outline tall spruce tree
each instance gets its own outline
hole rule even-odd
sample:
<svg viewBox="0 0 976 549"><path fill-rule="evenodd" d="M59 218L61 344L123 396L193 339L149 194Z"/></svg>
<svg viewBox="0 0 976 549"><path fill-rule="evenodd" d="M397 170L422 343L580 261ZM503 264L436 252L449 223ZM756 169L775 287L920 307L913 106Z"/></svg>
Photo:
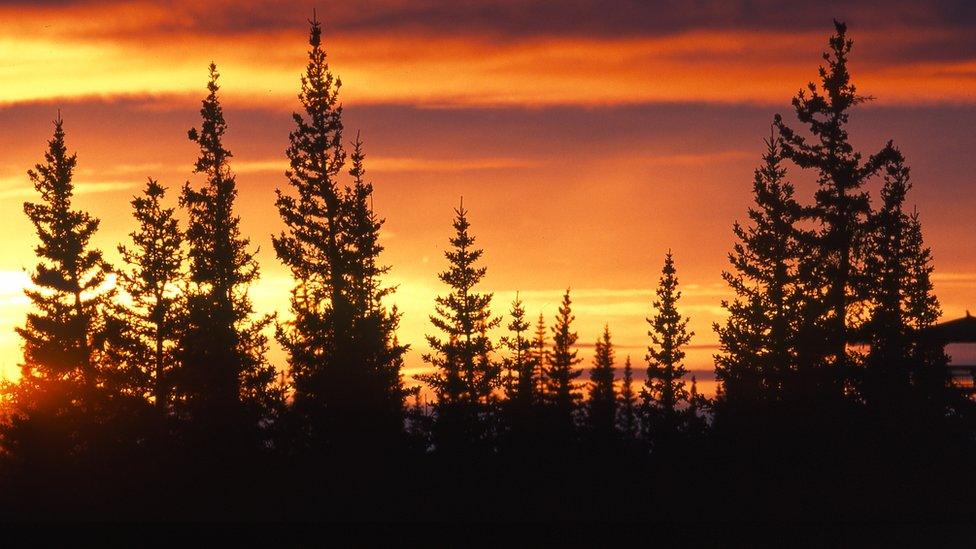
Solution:
<svg viewBox="0 0 976 549"><path fill-rule="evenodd" d="M316 445L331 441L348 449L349 445L395 437L402 430L406 395L400 375L405 348L394 337L401 316L395 308L387 308L382 301L394 290L382 285L381 277L389 270L377 260L383 248L378 239L383 222L372 210L373 185L365 179L365 152L357 134L348 171L353 185L343 187L338 179L348 160L343 144L342 108L338 99L341 81L332 75L321 40L321 25L314 18L310 23L308 62L298 97L305 113L294 113L295 129L290 135L288 179L294 194L278 189L276 205L287 229L272 239L278 257L291 271L294 281L291 298L292 320L279 327L278 338L287 352L295 386L294 403Z"/></svg>
<svg viewBox="0 0 976 549"><path fill-rule="evenodd" d="M924 243L919 213L916 208L909 217L906 236L905 249L911 250L908 254L908 274L904 295L904 318L911 335L910 349L912 381L917 393L928 405L929 419L940 422L946 415L946 407L951 405L954 415L961 411L963 417L972 412L969 398L962 398L953 387L946 367L950 360L941 341L933 337L929 328L935 325L941 315L941 306L934 292L932 277L934 269L931 251Z"/></svg>
<svg viewBox="0 0 976 549"><path fill-rule="evenodd" d="M578 404L582 397L581 392L575 381L583 371L574 367L582 361L578 356L578 351L575 347L578 337L578 333L572 330L572 323L575 319L571 307L570 292L568 288L564 295L552 329L553 342L549 358L549 366L544 370L545 380L545 396L550 408L554 431L557 436L564 435L574 427L574 419Z"/></svg>
<svg viewBox="0 0 976 549"><path fill-rule="evenodd" d="M23 339L23 359L19 384L15 392L15 402L22 411L28 412L46 404L50 413L76 412L82 418L95 419L105 398L104 383L111 365L107 364L105 351L107 313L116 290L106 280L112 269L91 242L100 221L84 211L73 209L74 184L72 180L77 161L76 155L68 153L60 112L43 161L27 173L41 199L37 202L24 202L24 211L34 226L40 242L34 249L39 262L31 276L33 287L24 290L32 306L24 327L18 327L17 332Z"/></svg>
<svg viewBox="0 0 976 549"><path fill-rule="evenodd" d="M276 370L266 362L267 339L263 332L270 322L270 317L253 318L254 312L247 290L259 277L258 266L248 240L240 234L239 218L233 210L237 192L235 178L230 168L231 152L224 147L222 140L227 128L218 96L218 73L215 65L211 63L207 97L202 101L200 130L191 129L187 136L201 148L193 171L204 179L199 186L185 183L180 200L188 215L186 239L188 245L189 275L185 315L176 352L180 365L174 389L192 423L202 429L239 429L246 425L255 426L261 415L278 404L272 387ZM236 435L230 430L220 435Z"/></svg>
<svg viewBox="0 0 976 549"><path fill-rule="evenodd" d="M616 431L615 425L618 405L614 384L615 380L615 354L608 325L605 326L602 336L595 342L595 352L593 360L593 366L590 370L589 398L587 402L587 420L591 433L597 441L607 441L613 438Z"/></svg>
<svg viewBox="0 0 976 549"><path fill-rule="evenodd" d="M487 272L487 267L477 265L484 251L474 247L475 237L469 233L470 225L462 202L455 212L454 228L456 234L450 239L451 249L444 253L449 265L447 269L439 274L439 279L450 287L450 293L435 299L435 314L430 317L431 322L444 336L426 335L431 351L423 356L423 360L435 368L435 372L417 377L432 388L437 396L437 428L444 443L451 444L471 442L482 437L484 433L483 416L494 399L493 392L501 383L501 365L491 358L494 348L487 332L500 324L501 318L492 316L490 308L493 293L478 293L476 288Z"/></svg>
<svg viewBox="0 0 976 549"><path fill-rule="evenodd" d="M766 143L763 163L755 172L753 184L754 205L748 209L749 225L734 224L733 233L737 239L729 256L732 270L723 272L723 277L737 297L732 300L723 300L722 305L730 314L724 326L714 325L720 339L721 353L716 356L716 377L723 387L723 399L731 401L753 401L780 398L789 375L796 369L796 336L801 288L797 286L797 270L802 251L798 225L803 215L803 209L794 198L794 187L786 178L786 169L782 164L782 153L779 139L772 137Z"/></svg>
<svg viewBox="0 0 976 549"><path fill-rule="evenodd" d="M286 152L290 163L286 176L297 197L278 189L276 206L287 229L272 240L278 258L291 270L294 281L290 300L293 320L278 328L278 339L288 354L291 373L295 385L294 406L307 425L313 440L323 442L337 426L335 421L329 421L328 404L343 398L342 392L362 392L338 383L352 368L350 353L351 326L349 296L346 291L348 254L343 253L342 222L344 215L342 188L337 180L347 160L342 139L342 108L337 98L342 82L331 73L321 41L321 29L317 20L310 21L309 58L301 83L300 102L305 112L292 115L296 127L289 135L290 144Z"/></svg>
<svg viewBox="0 0 976 549"><path fill-rule="evenodd" d="M688 402L689 396L684 378L687 372L682 362L685 356L684 348L694 334L687 330L689 319L681 316L677 306L681 294L672 253L667 251L654 305L655 315L647 320L650 326L648 333L652 341L645 358L648 365L645 385L641 392L645 423L645 431L649 437L661 440L677 432L683 427L681 419L682 411L680 407Z"/></svg>
<svg viewBox="0 0 976 549"><path fill-rule="evenodd" d="M625 361L623 372L623 376L619 398L617 424L620 432L625 440L634 438L638 433L639 427L638 404L637 396L633 388L633 373L630 355L628 355Z"/></svg>
<svg viewBox="0 0 976 549"><path fill-rule="evenodd" d="M836 396L841 396L852 381L852 368L858 359L849 352L849 345L855 339L857 318L862 316L864 305L863 265L867 218L870 211L869 197L863 186L889 161L898 155L890 143L865 160L851 144L847 128L851 109L870 98L858 94L848 69L848 59L853 43L846 35L847 25L835 21L836 33L829 39L829 51L822 54L826 65L820 68L820 86L810 82L805 90L801 89L792 101L797 120L806 126L814 140L810 140L795 131L778 115L774 119L782 140L782 154L801 168L815 170L818 175L819 188L815 196L815 204L807 217L818 227L807 237L812 244L799 271L810 302L805 304L805 315L810 321L803 331L814 336L823 357L809 359L812 363L828 366L819 384Z"/></svg>
<svg viewBox="0 0 976 549"><path fill-rule="evenodd" d="M935 323L941 314L939 303L932 290L931 275L931 252L924 244L917 212L909 213L904 210L904 202L911 186L909 169L900 156L886 167L881 195L882 204L871 220L872 230L868 246L866 265L869 295L873 305L871 317L865 328L865 338L870 344L864 390L869 401L885 400L897 406L904 406L910 383L928 370L944 367L944 354L924 337L925 331Z"/></svg>
<svg viewBox="0 0 976 549"><path fill-rule="evenodd" d="M176 366L173 354L178 337L182 310L183 265L185 257L182 232L179 227L174 208L163 208L166 189L150 177L141 195L135 196L131 202L138 228L130 234L131 246L119 245L118 250L126 266L119 271L120 285L132 302L123 311L126 344L120 364L128 363L141 383L136 384L143 396L150 397L160 412L167 412L171 401L172 376Z"/></svg>
<svg viewBox="0 0 976 549"><path fill-rule="evenodd" d="M372 207L373 185L365 179L365 154L362 141L358 133L350 157L352 164L348 173L353 179L353 186L345 189L343 203L344 209L343 238L349 271L349 281L346 286L349 296L351 328L349 346L352 366L346 386L351 392L341 400L333 398L333 414L358 413L362 419L355 427L363 434L375 438L394 438L402 432L407 397L415 392L404 387L402 375L403 357L409 346L400 344L396 334L401 315L396 306L387 307L383 301L394 293L394 288L382 284L381 277L389 272L389 267L379 263L379 257L384 249L379 240L384 220L376 215ZM352 391L357 385L361 391Z"/></svg>

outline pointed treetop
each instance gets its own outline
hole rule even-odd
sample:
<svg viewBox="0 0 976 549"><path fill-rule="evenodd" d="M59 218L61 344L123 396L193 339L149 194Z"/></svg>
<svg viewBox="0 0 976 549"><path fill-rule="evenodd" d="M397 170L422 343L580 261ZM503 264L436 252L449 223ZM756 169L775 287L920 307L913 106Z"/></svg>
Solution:
<svg viewBox="0 0 976 549"><path fill-rule="evenodd" d="M308 21L311 27L309 43L313 48L318 48L321 43L321 25L317 18L316 10L313 7L313 17Z"/></svg>
<svg viewBox="0 0 976 549"><path fill-rule="evenodd" d="M838 21L837 19L833 19L833 22L838 35L842 36L846 33L847 27L846 23Z"/></svg>

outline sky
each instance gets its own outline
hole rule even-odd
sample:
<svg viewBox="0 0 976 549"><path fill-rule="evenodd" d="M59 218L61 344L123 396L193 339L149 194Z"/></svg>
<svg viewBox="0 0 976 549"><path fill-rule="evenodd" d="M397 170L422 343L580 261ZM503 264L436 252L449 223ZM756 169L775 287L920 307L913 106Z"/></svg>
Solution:
<svg viewBox="0 0 976 549"><path fill-rule="evenodd" d="M867 155L891 138L909 159L914 187L908 201L918 208L936 262L935 285L947 320L976 307L976 183L971 165L976 135L976 5L968 2L826 2L708 1L670 2L378 0L359 2L88 2L54 1L0 2L0 307L0 376L16 376L20 342L12 328L23 324L28 302L23 295L36 238L21 206L35 196L25 172L41 159L60 108L70 149L78 152L77 204L102 220L95 242L113 262L133 225L128 202L149 176L171 188L170 202L191 173L196 151L185 132L197 123L211 60L218 65L243 232L257 250L263 277L251 292L258 310L287 316L288 274L274 256L270 237L282 229L273 204L275 188L285 186L285 152L307 47L307 20L316 9L332 69L339 76L347 137L359 130L366 145L368 178L375 184L374 208L386 221L382 239L403 320L399 338L411 345L405 375L420 373L434 296L447 291L438 281L453 214L462 196L489 271L482 288L495 293L495 313L506 313L517 290L533 319L541 312L551 324L562 293L570 287L585 366L605 323L613 333L619 360L629 354L640 371L648 340L646 323L665 252L673 250L684 295L679 305L695 332L686 361L706 393L715 390L711 372L717 339L711 324L721 321L732 223L745 218L752 181L774 113L791 118L790 99L814 78L835 18L846 22L855 43L850 65L858 90L875 99L856 110L851 122L852 141ZM808 202L816 186L811 175L791 171L799 196ZM281 367L286 359L277 348L270 358Z"/></svg>

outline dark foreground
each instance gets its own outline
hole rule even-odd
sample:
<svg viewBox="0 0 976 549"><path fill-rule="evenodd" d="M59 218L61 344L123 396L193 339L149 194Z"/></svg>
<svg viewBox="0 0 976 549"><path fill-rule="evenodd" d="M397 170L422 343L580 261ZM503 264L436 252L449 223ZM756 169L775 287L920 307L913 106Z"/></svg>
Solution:
<svg viewBox="0 0 976 549"><path fill-rule="evenodd" d="M294 521L537 520L544 519L707 522L744 521L971 521L976 514L972 446L944 433L889 432L850 421L827 430L801 425L790 431L721 432L718 428L700 436L673 441L652 452L642 444L614 442L597 449L585 442L446 452L421 451L411 445L360 452L239 452L215 444L205 450L176 446L76 459L7 463L0 498L2 518L8 521L144 521Z"/></svg>

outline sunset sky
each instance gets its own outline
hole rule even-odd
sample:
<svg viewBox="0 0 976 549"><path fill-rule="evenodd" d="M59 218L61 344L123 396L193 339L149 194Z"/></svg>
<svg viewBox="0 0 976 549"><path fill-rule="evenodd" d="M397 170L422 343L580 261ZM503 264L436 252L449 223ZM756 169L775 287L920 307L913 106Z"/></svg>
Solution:
<svg viewBox="0 0 976 549"><path fill-rule="evenodd" d="M732 241L731 225L749 206L752 178L774 113L790 114L790 97L815 76L834 18L846 21L855 43L851 66L858 89L876 100L856 111L851 130L855 144L869 154L892 138L908 158L915 187L908 201L918 207L936 265L936 290L948 319L976 306L976 6L967 2L818 2L816 7L791 7L782 2L587 2L405 0L305 3L194 1L112 3L56 1L0 3L0 308L0 374L15 375L21 344L12 328L24 324L26 269L33 269L35 236L21 205L35 196L25 171L41 159L59 108L64 119L69 148L78 152L77 204L103 220L96 242L115 262L115 247L134 228L128 202L149 175L175 191L189 178L197 150L185 132L197 123L210 61L218 64L243 231L258 248L263 277L252 293L260 311L287 313L288 273L275 259L270 236L282 228L273 205L275 187L286 185L284 152L307 48L307 19L316 7L332 69L341 79L347 137L361 129L378 213L387 219L384 236L391 283L400 284L395 300L404 313L400 339L412 344L406 375L418 372L434 296L445 291L435 276L442 269L453 210L462 195L489 270L484 289L496 292L494 311L504 314L518 289L533 320L541 311L551 322L564 289L572 288L584 365L604 323L610 324L621 361L629 353L640 368L646 344L646 322L665 251L674 250L684 295L681 306L696 333L686 364L708 381L717 339L710 325L723 318L720 300L728 294L721 277ZM815 184L809 174L792 174L802 198L809 201ZM280 366L286 360L277 349L271 358Z"/></svg>

